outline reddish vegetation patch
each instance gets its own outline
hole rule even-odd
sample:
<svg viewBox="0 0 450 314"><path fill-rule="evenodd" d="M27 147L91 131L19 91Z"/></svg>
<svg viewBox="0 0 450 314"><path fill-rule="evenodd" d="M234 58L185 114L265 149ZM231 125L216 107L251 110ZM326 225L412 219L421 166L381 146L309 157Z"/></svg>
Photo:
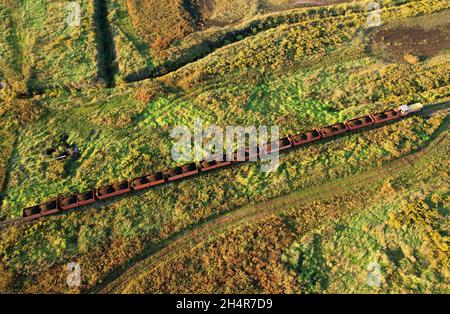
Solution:
<svg viewBox="0 0 450 314"><path fill-rule="evenodd" d="M185 10L182 0L127 0L127 7L134 26L140 31L141 35L152 43L152 48L157 52L165 49L170 46L173 41L181 38L195 31L195 25L191 15Z"/></svg>
<svg viewBox="0 0 450 314"><path fill-rule="evenodd" d="M429 58L434 56L445 49L450 49L450 23L449 23L438 28L428 29L416 26L412 27L401 27L393 29L385 29L380 31L375 34L372 46L373 50L381 49L387 52L392 57L398 60L410 62L408 56L414 56L420 59L423 58Z"/></svg>

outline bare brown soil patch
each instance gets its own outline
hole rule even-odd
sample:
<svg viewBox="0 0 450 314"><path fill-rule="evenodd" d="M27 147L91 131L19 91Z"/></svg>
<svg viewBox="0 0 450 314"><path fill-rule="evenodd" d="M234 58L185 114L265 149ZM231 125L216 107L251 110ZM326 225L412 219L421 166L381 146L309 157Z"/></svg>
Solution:
<svg viewBox="0 0 450 314"><path fill-rule="evenodd" d="M445 50L450 49L450 23L446 23L446 24L431 28L427 28L417 25L411 26L397 27L389 29L382 29L375 34L372 44L372 50L382 50L390 57L398 61L412 63L413 57L421 60L430 58Z"/></svg>

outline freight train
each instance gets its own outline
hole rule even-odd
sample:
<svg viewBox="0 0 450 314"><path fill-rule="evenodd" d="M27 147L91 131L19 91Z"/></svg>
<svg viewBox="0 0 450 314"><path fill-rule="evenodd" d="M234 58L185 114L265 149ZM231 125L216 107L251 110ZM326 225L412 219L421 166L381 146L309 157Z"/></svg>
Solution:
<svg viewBox="0 0 450 314"><path fill-rule="evenodd" d="M174 182L206 172L226 167L239 162L237 159L237 153L234 153L233 161L229 161L225 158L211 161L205 160L198 163L190 163L170 170L165 172L157 172L152 174L118 182L85 192L68 196L62 196L38 205L23 209L23 220L27 221L92 204L101 200L113 198L128 193L162 185L167 183ZM348 132L359 130L374 125L381 124L396 120L420 111L423 109L423 105L418 103L411 105L403 105L396 109L368 115L344 122L297 134L287 136L277 141L260 145L257 150L257 154L266 153L279 152L317 141L321 139L330 138ZM252 157L250 148L245 148L245 160L248 161Z"/></svg>

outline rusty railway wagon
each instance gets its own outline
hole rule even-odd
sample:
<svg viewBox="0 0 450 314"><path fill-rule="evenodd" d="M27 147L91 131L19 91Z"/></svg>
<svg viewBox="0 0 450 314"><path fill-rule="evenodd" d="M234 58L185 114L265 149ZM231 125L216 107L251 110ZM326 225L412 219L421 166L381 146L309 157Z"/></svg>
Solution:
<svg viewBox="0 0 450 314"><path fill-rule="evenodd" d="M26 221L32 220L91 204L101 200L113 198L133 191L137 191L146 189L185 179L202 173L223 168L240 162L252 160L265 154L283 151L317 141L321 139L330 138L348 132L359 130L374 125L385 123L396 120L422 110L423 106L420 104L414 104L409 106L405 105L393 110L388 110L383 112L372 114L333 125L328 126L294 135L290 135L275 142L271 142L260 145L253 149L247 148L240 155L236 152L232 154L232 158L227 158L226 154L215 160L205 160L198 163L192 163L171 169L165 172L158 172L140 177L122 181L78 194L67 196L62 196L39 205L26 208L23 211L23 220Z"/></svg>

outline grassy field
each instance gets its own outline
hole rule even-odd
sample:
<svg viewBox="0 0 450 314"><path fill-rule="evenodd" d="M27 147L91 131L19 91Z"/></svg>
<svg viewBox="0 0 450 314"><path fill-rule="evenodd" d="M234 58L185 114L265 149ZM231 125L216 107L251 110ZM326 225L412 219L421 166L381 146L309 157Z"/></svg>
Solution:
<svg viewBox="0 0 450 314"><path fill-rule="evenodd" d="M380 169L351 178L323 185L320 189L313 189L306 193L295 193L277 200L240 209L233 213L238 219L229 218L221 219L220 223L208 224L189 233L137 265L120 277L120 286L114 282L103 292L142 293L231 293L339 293L343 291L350 293L408 293L412 292L431 293L448 293L448 248L449 240L447 235L449 198L448 189L448 165L445 158L449 141L448 136L442 141L443 145L433 147L425 153L414 157L414 165L408 165L407 160L400 160ZM380 286L367 285L367 266L374 262L379 263L381 272ZM436 142L444 138L442 134Z"/></svg>
<svg viewBox="0 0 450 314"><path fill-rule="evenodd" d="M266 31L257 36L251 37L234 44L218 50L198 62L192 63L169 75L166 80L170 84L184 83L183 87L189 87L189 83L195 85L207 81L235 74L240 77L250 72L257 72L258 77L279 69L293 68L300 63L299 61L309 56L314 55L319 58L337 48L359 38L364 41L368 37L364 30L367 20L367 14L361 11L357 14L358 5L355 12L351 10L348 15L340 15L328 18L318 18L280 27ZM386 8L381 10L380 13L385 22L418 15L432 11L438 11L448 8L447 4L437 1L414 2L396 6L386 0Z"/></svg>
<svg viewBox="0 0 450 314"><path fill-rule="evenodd" d="M117 70L116 77L119 84L126 78L144 70L150 71L154 68L152 55L150 49L150 42L145 39L145 37L141 36L139 30L134 27L130 16L128 13L126 2L125 0L113 0L107 1L108 7L108 17L113 37L113 42L116 53Z"/></svg>
<svg viewBox="0 0 450 314"><path fill-rule="evenodd" d="M183 12L170 17L157 10L150 10L155 16L151 19L157 21L164 17L164 23L169 23L176 31L180 27L174 26L181 21L188 23L192 27L183 27L181 32L173 32L166 38L161 34L157 34L158 27L150 27L151 31L145 31L146 17L146 8L141 6L139 10L128 1L126 5L121 0L112 2L115 12L121 11L112 18L117 25L129 25L131 19L136 31L127 31L128 41L132 41L140 54L134 52L130 53L130 46L126 44L124 51L117 50L118 59L127 59L126 69L141 69L133 72L124 71L118 75L127 81L134 81L167 73L205 56L219 48L229 46L230 44L283 25L291 25L331 17L360 15L360 22L365 21L367 16L366 8L370 1L357 1L326 7L306 7L301 3L295 3L290 10L279 12L273 12L267 8L275 9L284 4L266 3L258 1L239 0L218 2L210 1L200 1L197 5L180 7L172 12ZM398 1L384 0L379 2L385 14L398 11L400 7L404 8L401 14L421 14L424 10L432 11L440 7L447 7L444 3L431 3L421 7L417 12L408 12L407 8L411 6L413 1ZM239 12L247 12L245 16L235 22L222 22L215 26L208 24L208 16L212 14L231 18ZM150 66L142 67L142 60L138 55L143 56L153 61ZM157 6L156 1L145 2L146 7ZM129 16L125 13L127 8L133 7ZM122 35L117 35L117 40L122 41ZM242 7L250 7L254 9L242 10ZM317 5L321 4L325 1L318 1ZM350 1L333 1L341 3ZM144 27L139 25L141 19ZM291 1L283 3L288 5Z"/></svg>
<svg viewBox="0 0 450 314"><path fill-rule="evenodd" d="M187 269L171 279L180 282L179 289L189 289L182 284L192 283L202 291L223 287L226 291L315 292L367 292L362 284L358 289L359 277L368 261L378 261L391 275L379 291L446 291L445 274L438 273L442 259L435 265L421 267L417 273L429 276L414 286L409 257L398 266L379 252L380 240L365 239L367 249L353 250L354 242L365 225L371 233L366 236L378 237L379 228L390 222L387 237L413 253L426 265L438 251L422 252L418 245L428 239L426 232L415 240L394 226L405 223L410 212L419 222L410 224L410 234L431 227L430 238L441 246L447 221L438 214L422 219L424 203L414 203L407 197L414 189L423 191L419 198L430 208L443 211L448 204L448 164L442 156L448 140L423 157L430 169L399 164L398 176L385 169L390 181L377 181L376 174L395 162L427 146L433 138L448 128L448 112L441 110L432 115L419 115L394 124L300 149L283 156L280 167L272 174L260 173L258 164L245 165L123 198L98 204L93 208L53 217L32 226L20 226L0 235L0 291L33 292L82 292L98 288L117 271L124 270L188 230L194 230L205 221L234 212L243 206L269 201L295 192L306 193L330 182L347 182L346 178L375 173L367 182L377 182L358 193L342 184L342 193L325 200L312 198L297 208L282 207L278 215L265 217L212 238L189 250L173 265L161 259L157 268L146 270L125 291L156 291L173 292L164 282L166 269ZM430 108L435 103L449 99L449 46L441 45L414 63L392 55L416 53L375 44L381 39L379 32L395 33L396 23L415 26L418 16L425 15L432 29L445 29L446 3L432 0L394 2L385 0L382 28L364 30L365 14L342 9L346 4L328 7L321 13L298 9L275 14L289 17L300 12L311 14L310 19L276 24L214 51L199 60L158 78L127 84L124 77L140 68L158 66L153 57L145 53L147 45L124 10L126 2L109 1L108 14L118 69L116 81L124 80L112 89L55 89L29 99L3 98L0 114L2 154L0 168L4 185L0 217L20 217L22 208L57 196L170 167L171 130L178 125L192 126L196 117L202 118L205 124L230 125L280 125L282 135L304 130L407 103L420 101ZM56 161L46 153L51 148L63 145L63 139L81 150L78 159ZM82 287L69 289L66 285L66 263L78 261L82 268ZM237 260L239 266L261 270L243 277L241 272L231 275L230 260ZM79 73L80 67L58 67L65 79ZM216 264L203 253L212 246L222 262ZM241 240L244 244L229 256L219 253ZM344 247L341 264L333 253L340 244ZM43 62L37 78L54 70ZM354 264L358 272L354 279L341 277L352 269ZM256 263L239 257L242 250L250 252ZM384 196L376 186L388 189L391 184L395 191ZM273 231L274 237L260 235L263 228ZM374 193L381 196L366 204L367 196ZM319 18L315 14L337 13L334 17ZM231 276L228 283L219 274L222 270ZM190 270L193 264L201 265L197 274ZM260 269L274 269L273 278ZM70 49L66 49L60 58L69 58ZM274 253L266 257L258 247ZM305 264L298 265L300 255L305 257ZM95 52L79 55L89 59ZM300 267L307 267L308 272L298 272ZM206 273L209 282L201 281ZM421 179L414 182L414 173ZM401 44L403 39L392 37Z"/></svg>
<svg viewBox="0 0 450 314"><path fill-rule="evenodd" d="M141 32L142 36L151 41L155 50L164 49L175 41L191 33L195 30L195 26L193 18L185 7L183 1L177 0L162 1L158 0L149 0L145 1L137 0L127 0L127 7L134 25Z"/></svg>
<svg viewBox="0 0 450 314"><path fill-rule="evenodd" d="M22 207L65 193L84 189L120 179L162 169L175 165L170 159L170 131L174 126L183 124L193 127L195 117L200 117L208 124L216 124L221 126L241 124L283 125L281 132L287 134L336 122L389 107L389 102L397 100L435 102L441 92L448 97L448 89L441 89L441 85L448 84L448 71L440 71L449 64L438 58L416 67L417 71L411 72L408 66L398 65L387 65L383 67L368 57L360 59L342 63L336 68L316 68L273 79L269 77L254 84L231 84L187 96L168 94L145 104L135 99L137 93L146 86L136 87L137 91L127 90L100 98L95 94L89 97L74 94L63 103L58 100L35 100L32 106L46 107L41 117L34 122L20 128L20 138L10 175L9 192L2 209L3 213L18 216ZM439 121L431 123L422 119L417 119L413 122L403 122L412 130L407 147L402 142L407 135L397 134L390 139L390 148L384 149L386 157L396 157L427 141L428 134ZM63 135L67 135L71 144L77 144L83 152L77 161L61 161L56 173L44 152ZM439 85L410 85L411 80L421 81L431 73L437 78L443 76ZM369 150L364 144L360 149L368 160L379 160L380 149ZM366 72L372 66L373 72ZM340 90L336 96L334 90ZM326 103L321 99L330 99ZM299 169L305 165L298 164ZM371 86L365 80L375 85Z"/></svg>
<svg viewBox="0 0 450 314"><path fill-rule="evenodd" d="M340 5L329 9L324 7L319 10L315 8L311 9L297 8L282 13L269 11L268 8L276 9L279 5L266 3L252 0L214 1L202 1L189 5L180 5L181 1L173 1L169 3L175 10L159 10L159 1L138 1L108 0L111 21L116 44L123 49L116 49L120 70L117 76L128 81L133 81L166 73L205 56L216 49L274 27L331 15L341 15L364 11L366 0L353 5ZM384 1L388 5L392 5L393 1ZM147 63L144 67L142 58L146 59ZM300 3L292 7L305 6ZM153 21L151 26L148 22L149 19ZM169 28L175 30L168 33Z"/></svg>
<svg viewBox="0 0 450 314"><path fill-rule="evenodd" d="M81 26L69 26L67 22L70 11L65 1L49 1L45 0L16 2L3 0L1 4L1 14L7 18L1 20L8 28L9 35L1 39L6 41L0 46L9 48L8 53L13 60L5 63L10 66L1 67L1 72L9 72L14 71L15 75L9 75L6 79L12 85L25 83L25 87L19 85L16 89L20 92L27 91L36 91L55 88L62 86L85 87L98 83L100 79L99 75L98 64L97 46L95 38L95 24L93 20L94 8L92 1L80 1L81 11Z"/></svg>
<svg viewBox="0 0 450 314"><path fill-rule="evenodd" d="M19 91L27 90L25 84L21 83L23 77L21 73L22 64L20 48L20 44L17 36L16 27L14 19L13 10L9 2L3 1L0 4L0 27L2 35L0 39L0 56L2 57L0 61L0 83L5 86L8 84L12 86Z"/></svg>

